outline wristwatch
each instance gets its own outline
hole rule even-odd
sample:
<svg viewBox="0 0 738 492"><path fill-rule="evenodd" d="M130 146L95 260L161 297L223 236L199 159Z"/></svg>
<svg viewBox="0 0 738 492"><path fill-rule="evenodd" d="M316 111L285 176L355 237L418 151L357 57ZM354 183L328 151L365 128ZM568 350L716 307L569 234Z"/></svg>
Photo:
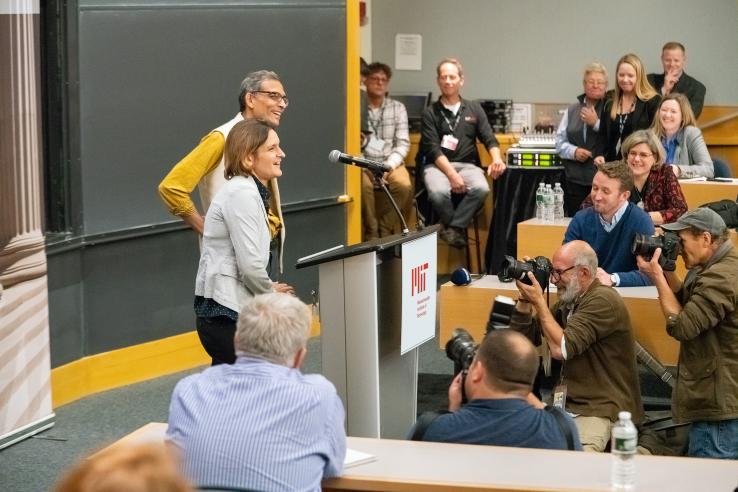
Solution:
<svg viewBox="0 0 738 492"><path fill-rule="evenodd" d="M610 279L613 286L617 286L618 285L619 277L615 274L614 273L610 275Z"/></svg>

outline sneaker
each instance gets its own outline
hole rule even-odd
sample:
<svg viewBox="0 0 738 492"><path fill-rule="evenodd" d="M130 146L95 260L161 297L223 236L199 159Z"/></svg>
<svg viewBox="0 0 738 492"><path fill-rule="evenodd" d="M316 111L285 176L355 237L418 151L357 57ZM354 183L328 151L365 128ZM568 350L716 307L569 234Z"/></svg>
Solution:
<svg viewBox="0 0 738 492"><path fill-rule="evenodd" d="M460 232L460 229L453 227L447 227L442 231L440 235L441 239L445 241L449 245L453 247L461 249L466 247L467 243L465 238L462 232Z"/></svg>

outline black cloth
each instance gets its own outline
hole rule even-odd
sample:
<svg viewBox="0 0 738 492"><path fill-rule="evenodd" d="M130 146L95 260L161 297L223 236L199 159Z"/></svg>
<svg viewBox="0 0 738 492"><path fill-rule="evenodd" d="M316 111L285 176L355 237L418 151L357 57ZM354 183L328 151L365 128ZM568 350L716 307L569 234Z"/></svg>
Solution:
<svg viewBox="0 0 738 492"><path fill-rule="evenodd" d="M581 185L591 185L596 169L594 165L594 156L604 153L604 132L596 131L591 127L587 127L586 140L583 129L585 124L580 117L580 113L584 105L584 93L578 97L578 102L570 106L567 110L567 141L573 145L591 151L593 156L586 161L582 162L574 160L562 159L566 174L567 183L575 183ZM594 108L601 122L605 103L604 100L600 100Z"/></svg>
<svg viewBox="0 0 738 492"><path fill-rule="evenodd" d="M445 108L439 99L430 106L426 108L423 114L419 157L424 156L417 162L422 165L434 163L439 156L444 155L452 162L462 162L471 163L482 166L476 145L477 137L487 149L499 146L490 126L486 115L479 103L461 98L460 107L456 115ZM451 134L459 140L456 149L452 151L441 147L442 136Z"/></svg>
<svg viewBox="0 0 738 492"><path fill-rule="evenodd" d="M565 215L568 217L573 217L581 208L582 203L591 193L591 183L588 185L582 185L571 182L566 182L566 190L564 196L564 201Z"/></svg>
<svg viewBox="0 0 738 492"><path fill-rule="evenodd" d="M212 365L224 364L233 364L236 359L234 344L234 337L236 330L236 321L233 320L226 316L207 317L197 317L196 321L197 333L204 348L208 354L212 359Z"/></svg>
<svg viewBox="0 0 738 492"><path fill-rule="evenodd" d="M595 157L603 155L608 162L611 161L621 159L620 152L616 150L618 140L620 139L621 145L630 134L637 130L648 129L652 123L661 99L658 94L646 102L636 98L635 102L635 106L632 112L628 114L623 130L622 134L620 133L618 117L614 119L610 118L610 113L613 102L611 99L607 101L603 109L603 115L600 126L600 132L603 133L605 140L604 152L598 153Z"/></svg>
<svg viewBox="0 0 738 492"><path fill-rule="evenodd" d="M555 181L561 183L566 196L566 185L564 171L562 166L546 167L528 167L510 166L493 184L494 208L487 241L485 256L488 274L496 274L499 270L505 255L517 256L517 223L535 217L535 201L538 185L542 182L554 186Z"/></svg>
<svg viewBox="0 0 738 492"><path fill-rule="evenodd" d="M702 83L683 72L681 76L673 88L671 92L681 93L687 97L694 113L695 117L699 117L702 111L706 92L706 88ZM648 80L658 93L661 93L664 83L665 74L660 74L652 73L647 76Z"/></svg>

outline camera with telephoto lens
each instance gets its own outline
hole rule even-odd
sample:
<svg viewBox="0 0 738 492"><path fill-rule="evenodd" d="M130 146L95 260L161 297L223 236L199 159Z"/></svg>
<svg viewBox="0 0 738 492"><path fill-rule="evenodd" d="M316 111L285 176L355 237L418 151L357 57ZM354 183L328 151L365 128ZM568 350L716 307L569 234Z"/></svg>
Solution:
<svg viewBox="0 0 738 492"><path fill-rule="evenodd" d="M680 239L677 233L670 231L664 231L663 235L648 236L644 234L635 234L631 248L631 252L636 255L642 256L645 260L650 261L658 247L662 249L659 259L659 263L664 271L674 271L676 268L676 261L681 249L680 244Z"/></svg>
<svg viewBox="0 0 738 492"><path fill-rule="evenodd" d="M549 279L552 269L552 264L548 258L541 256L525 261L518 261L511 256L505 256L498 277L501 282L510 282L514 280L519 280L525 284L532 285L531 281L526 274L532 272L544 292L549 285Z"/></svg>

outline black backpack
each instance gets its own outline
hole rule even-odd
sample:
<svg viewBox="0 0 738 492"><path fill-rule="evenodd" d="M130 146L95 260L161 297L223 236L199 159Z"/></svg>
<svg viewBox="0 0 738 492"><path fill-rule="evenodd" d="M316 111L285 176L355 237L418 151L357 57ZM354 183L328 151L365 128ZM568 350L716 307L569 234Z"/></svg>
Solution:
<svg viewBox="0 0 738 492"><path fill-rule="evenodd" d="M701 207L709 208L716 212L724 221L727 227L732 228L738 228L738 202L726 199L701 205Z"/></svg>

